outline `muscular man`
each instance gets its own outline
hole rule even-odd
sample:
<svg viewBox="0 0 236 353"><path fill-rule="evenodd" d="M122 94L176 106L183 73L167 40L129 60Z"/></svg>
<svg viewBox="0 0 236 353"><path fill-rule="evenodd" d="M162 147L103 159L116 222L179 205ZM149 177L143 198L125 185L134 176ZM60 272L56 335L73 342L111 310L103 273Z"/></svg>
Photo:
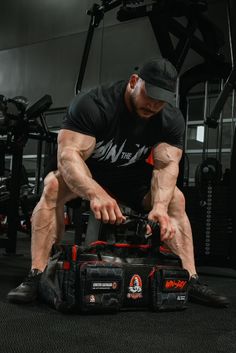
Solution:
<svg viewBox="0 0 236 353"><path fill-rule="evenodd" d="M109 86L101 86L85 94L78 95L71 104L58 137L58 170L49 173L45 179L43 194L33 213L32 220L32 268L26 280L19 286L9 292L8 299L13 302L30 302L37 297L37 286L42 272L46 267L52 246L55 242L59 242L64 232L63 217L64 203L78 197L89 200L91 209L97 219L105 223L118 224L125 220L117 201L121 201L135 210L147 210L149 220L159 222L161 239L181 260L183 268L188 270L190 276L189 299L224 308L229 303L226 297L218 295L213 291L200 283L196 272L190 223L185 212L185 198L176 185L182 153L184 128L184 120L179 110L174 107L174 97L177 73L172 64L165 59L160 58L146 62L137 74L132 74L127 82L121 81ZM153 148L154 167L144 162Z"/></svg>

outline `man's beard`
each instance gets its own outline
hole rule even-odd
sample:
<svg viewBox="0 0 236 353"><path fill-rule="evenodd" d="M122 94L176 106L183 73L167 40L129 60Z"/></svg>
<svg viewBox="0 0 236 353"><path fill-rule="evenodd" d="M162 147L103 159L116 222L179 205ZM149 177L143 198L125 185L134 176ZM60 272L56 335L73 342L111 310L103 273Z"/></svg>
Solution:
<svg viewBox="0 0 236 353"><path fill-rule="evenodd" d="M132 118L132 121L134 125L133 128L133 135L139 137L143 133L145 125L147 124L149 119L145 119L145 117L139 115L138 113L138 109L136 103L136 97L135 95L131 95L130 98L130 102Z"/></svg>
<svg viewBox="0 0 236 353"><path fill-rule="evenodd" d="M134 99L137 97L133 94L131 94L130 97L130 104L132 112L132 114L133 114L138 117L140 118L140 116L139 116L137 111L136 100Z"/></svg>
<svg viewBox="0 0 236 353"><path fill-rule="evenodd" d="M153 112L147 109L143 108L137 108L136 99L136 95L134 93L130 95L130 105L132 110L132 114L136 117L140 119L145 119L148 117L139 114L138 111L140 109L141 109L149 113L150 113L150 117L147 118L150 118L155 115L155 112Z"/></svg>

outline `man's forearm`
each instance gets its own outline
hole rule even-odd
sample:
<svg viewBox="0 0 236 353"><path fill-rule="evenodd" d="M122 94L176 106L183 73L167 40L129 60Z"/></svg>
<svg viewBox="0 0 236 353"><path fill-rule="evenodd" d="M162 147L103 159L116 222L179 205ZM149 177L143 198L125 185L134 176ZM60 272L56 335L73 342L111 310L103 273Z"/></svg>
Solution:
<svg viewBox="0 0 236 353"><path fill-rule="evenodd" d="M58 168L64 180L72 192L81 197L90 200L96 196L102 193L106 193L104 189L93 179L90 171L86 164L82 158L77 152L72 149L67 149L67 150L58 155Z"/></svg>
<svg viewBox="0 0 236 353"><path fill-rule="evenodd" d="M62 129L58 136L58 168L61 175L71 191L76 195L90 201L90 207L96 219L100 220L106 223L108 222L112 224L117 223L117 224L122 223L125 219L121 212L116 200L112 197L94 180L88 167L85 161L90 157L94 150L96 143L95 137ZM71 195L68 194L68 200Z"/></svg>
<svg viewBox="0 0 236 353"><path fill-rule="evenodd" d="M155 169L154 167L151 183L151 190L152 206L153 208L158 207L163 207L166 211L168 208L168 206L173 196L174 191L176 184L179 171L179 165L175 162L170 162L167 166L160 169Z"/></svg>

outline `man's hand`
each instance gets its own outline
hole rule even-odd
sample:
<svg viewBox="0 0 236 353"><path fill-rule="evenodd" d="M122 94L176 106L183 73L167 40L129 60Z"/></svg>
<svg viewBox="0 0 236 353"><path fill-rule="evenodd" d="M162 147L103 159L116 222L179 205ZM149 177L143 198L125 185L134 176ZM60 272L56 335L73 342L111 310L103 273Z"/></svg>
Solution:
<svg viewBox="0 0 236 353"><path fill-rule="evenodd" d="M165 209L160 208L154 209L156 208L153 208L148 215L148 219L159 223L160 227L160 235L161 241L171 240L174 236L175 234L175 230L171 222L170 218L165 210Z"/></svg>
<svg viewBox="0 0 236 353"><path fill-rule="evenodd" d="M104 193L103 195L98 195L92 199L90 201L90 207L94 214L96 219L100 220L105 223L115 224L120 224L124 222L126 218L122 215L121 211L115 199L114 199L107 194Z"/></svg>

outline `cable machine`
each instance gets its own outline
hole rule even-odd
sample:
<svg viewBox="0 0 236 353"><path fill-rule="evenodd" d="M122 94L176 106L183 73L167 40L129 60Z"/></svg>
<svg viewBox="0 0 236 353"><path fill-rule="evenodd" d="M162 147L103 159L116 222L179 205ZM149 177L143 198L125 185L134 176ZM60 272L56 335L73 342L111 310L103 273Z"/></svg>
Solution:
<svg viewBox="0 0 236 353"><path fill-rule="evenodd" d="M146 16L149 18L155 36L161 52L162 56L168 58L176 67L178 71L180 71L190 48L195 51L208 62L223 62L224 58L219 49L224 45L224 37L221 31L206 17L204 13L207 9L207 0L150 0L101 0L101 5L95 4L86 13L91 17L78 76L75 87L75 95L81 90L95 28L97 28L107 12L119 6L117 14L117 19L122 22ZM175 19L182 16L186 17L187 25L185 26ZM171 37L172 33L177 38L178 42L174 47ZM201 33L203 39L199 39L196 33L198 29Z"/></svg>
<svg viewBox="0 0 236 353"><path fill-rule="evenodd" d="M180 90L182 110L186 110L186 96L192 87L198 83L205 82L204 105L204 117L205 133L202 154L202 162L197 168L195 176L196 190L200 204L200 209L193 201L193 194L191 197L193 208L190 212L190 218L193 230L198 236L198 243L195 247L197 253L201 253L202 257L206 261L214 264L229 265L235 267L236 263L234 252L236 241L236 226L234 212L234 203L236 192L234 180L236 171L235 166L235 105L236 73L235 63L236 33L236 27L232 20L232 15L236 10L235 2L231 0L226 0L229 35L229 40L231 52L231 64L224 63L222 64L213 63L213 65L200 64L183 74ZM234 135L234 140L232 146L230 169L227 169L222 179L222 164L223 124L223 108L230 95L232 97L231 106L231 130ZM209 84L212 79L220 81L220 87L219 94L213 107L209 115ZM216 153L215 158L209 158L208 153L209 133L216 128Z"/></svg>

